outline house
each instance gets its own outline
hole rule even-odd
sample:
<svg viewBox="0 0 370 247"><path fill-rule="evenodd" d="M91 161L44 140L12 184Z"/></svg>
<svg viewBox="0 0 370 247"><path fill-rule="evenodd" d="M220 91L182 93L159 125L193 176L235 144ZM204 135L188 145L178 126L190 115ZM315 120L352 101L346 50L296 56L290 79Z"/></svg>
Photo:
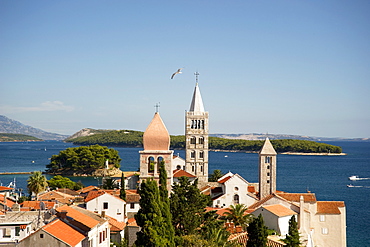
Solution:
<svg viewBox="0 0 370 247"><path fill-rule="evenodd" d="M56 191L48 191L50 192L46 192L39 195L38 198L39 201L53 201L62 204L70 204L74 202L75 198L74 196L60 192Z"/></svg>
<svg viewBox="0 0 370 247"><path fill-rule="evenodd" d="M79 230L87 237L87 242L89 247L110 247L110 229L108 219L104 217L104 213L101 216L82 208L75 206L69 206L65 205L56 209L58 218L67 223L71 226Z"/></svg>
<svg viewBox="0 0 370 247"><path fill-rule="evenodd" d="M297 193L275 192L252 205L248 208L261 212L263 207L271 210L269 211L274 211L274 207L267 207L270 205L276 207L278 204L282 215L287 214L296 213L298 222L298 226L301 238L301 242L307 247L342 246L346 246L346 211L344 201L317 201L316 197L314 193ZM282 221L279 221L279 226L276 226L276 221L269 220L264 223L270 228L278 228L283 230L286 229L286 222ZM286 208L283 214L281 206ZM278 214L276 210L274 214Z"/></svg>
<svg viewBox="0 0 370 247"><path fill-rule="evenodd" d="M269 228L274 230L278 233L277 234L285 237L289 230L289 221L293 215L296 217L297 213L290 209L279 204L272 204L274 205L269 205L263 206L259 208L252 212L253 215L257 217L261 214L263 217L265 224L265 225L269 226Z"/></svg>
<svg viewBox="0 0 370 247"><path fill-rule="evenodd" d="M25 201L20 204L20 211L30 211L45 210L49 210L55 208L56 208L57 205L56 202L42 201Z"/></svg>
<svg viewBox="0 0 370 247"><path fill-rule="evenodd" d="M251 205L257 201L257 197L255 195L248 191L249 183L242 177L238 174L234 174L230 172L228 172L218 180L218 186L211 189L211 197L213 201L213 207L228 207L231 205L239 204L243 204L247 206Z"/></svg>
<svg viewBox="0 0 370 247"><path fill-rule="evenodd" d="M127 218L131 218L139 211L140 207L139 203L140 201L140 196L136 191L132 190L127 190L126 193L126 212Z"/></svg>
<svg viewBox="0 0 370 247"><path fill-rule="evenodd" d="M188 178L189 182L193 182L197 177L194 175L181 169L177 169L173 171L173 181L174 183L178 183L179 182L179 178L184 176Z"/></svg>
<svg viewBox="0 0 370 247"><path fill-rule="evenodd" d="M77 247L88 246L85 244L82 243L87 241L87 237L82 233L78 230L60 219L56 219L44 226L34 233L27 238L19 242L18 246L22 247L31 246L48 246L71 247Z"/></svg>
<svg viewBox="0 0 370 247"><path fill-rule="evenodd" d="M117 221L117 220L111 217L107 216L108 220L109 220L110 232L110 240L115 242L117 243L121 243L122 239L125 237L124 234L124 230L126 226L126 223L124 222Z"/></svg>
<svg viewBox="0 0 370 247"><path fill-rule="evenodd" d="M125 212L126 202L118 197L110 194L105 191L101 190L97 191L90 191L85 199L85 201L86 209L93 212L100 214L104 211L106 215L110 216L118 221L123 222L125 221Z"/></svg>

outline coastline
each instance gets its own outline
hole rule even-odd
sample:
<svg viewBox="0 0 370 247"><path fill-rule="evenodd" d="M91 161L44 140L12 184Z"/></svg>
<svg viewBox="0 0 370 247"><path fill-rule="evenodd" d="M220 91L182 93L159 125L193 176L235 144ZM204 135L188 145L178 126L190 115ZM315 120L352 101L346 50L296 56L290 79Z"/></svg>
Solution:
<svg viewBox="0 0 370 247"><path fill-rule="evenodd" d="M313 155L322 156L343 156L348 154L346 153L312 153L294 152L283 152L277 154L290 155ZM258 151L252 151L234 150L225 150L215 149L211 149L208 151L215 152L236 152L253 153L258 153Z"/></svg>

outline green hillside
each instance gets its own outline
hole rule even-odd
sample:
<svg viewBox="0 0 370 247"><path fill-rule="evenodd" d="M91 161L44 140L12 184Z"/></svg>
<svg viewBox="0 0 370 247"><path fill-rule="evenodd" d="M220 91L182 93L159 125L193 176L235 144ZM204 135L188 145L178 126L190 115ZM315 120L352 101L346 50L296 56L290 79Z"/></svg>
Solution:
<svg viewBox="0 0 370 247"><path fill-rule="evenodd" d="M108 146L133 147L142 147L143 132L128 130L122 130L118 131L111 131L84 137L79 137L68 141L72 142L77 145L92 145L96 144ZM341 153L342 151L341 147L312 141L287 139L283 139L279 140L270 140L275 149L278 153L287 152L314 153ZM256 152L260 150L264 142L265 141L257 141L228 139L216 137L209 137L209 150L226 150L233 151ZM171 149L185 149L185 136L181 135L179 136L171 136Z"/></svg>
<svg viewBox="0 0 370 247"><path fill-rule="evenodd" d="M43 141L40 139L32 136L21 134L4 133L0 133L0 142L8 142L25 141Z"/></svg>

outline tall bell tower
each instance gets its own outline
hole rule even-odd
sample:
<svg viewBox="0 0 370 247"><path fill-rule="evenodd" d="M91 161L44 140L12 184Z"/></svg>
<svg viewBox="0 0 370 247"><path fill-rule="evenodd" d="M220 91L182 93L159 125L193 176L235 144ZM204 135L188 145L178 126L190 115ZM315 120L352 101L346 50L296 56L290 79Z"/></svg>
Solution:
<svg viewBox="0 0 370 247"><path fill-rule="evenodd" d="M193 95L189 111L186 112L185 122L186 124L185 128L186 146L186 161L185 170L190 173L195 175L198 179L199 185L203 184L208 182L208 148L209 118L209 114L205 111L200 91L198 84L198 79L199 73L197 72L195 73L196 79L196 84Z"/></svg>
<svg viewBox="0 0 370 247"><path fill-rule="evenodd" d="M270 141L268 137L267 137L259 153L259 196L261 200L268 195L276 192L276 162L277 154Z"/></svg>

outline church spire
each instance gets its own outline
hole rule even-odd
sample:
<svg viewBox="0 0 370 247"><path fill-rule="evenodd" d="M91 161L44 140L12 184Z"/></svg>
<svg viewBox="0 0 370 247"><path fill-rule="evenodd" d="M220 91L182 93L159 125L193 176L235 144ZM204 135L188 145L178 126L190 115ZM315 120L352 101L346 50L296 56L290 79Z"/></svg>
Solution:
<svg viewBox="0 0 370 247"><path fill-rule="evenodd" d="M197 72L195 73L196 77L196 85L194 91L192 100L189 112L196 112L198 113L206 111L204 109L204 107L203 102L200 91L198 84L198 79L199 73Z"/></svg>
<svg viewBox="0 0 370 247"><path fill-rule="evenodd" d="M275 150L268 137L266 137L266 139L263 145L263 146L260 151L259 154L270 155L275 155L277 154Z"/></svg>

